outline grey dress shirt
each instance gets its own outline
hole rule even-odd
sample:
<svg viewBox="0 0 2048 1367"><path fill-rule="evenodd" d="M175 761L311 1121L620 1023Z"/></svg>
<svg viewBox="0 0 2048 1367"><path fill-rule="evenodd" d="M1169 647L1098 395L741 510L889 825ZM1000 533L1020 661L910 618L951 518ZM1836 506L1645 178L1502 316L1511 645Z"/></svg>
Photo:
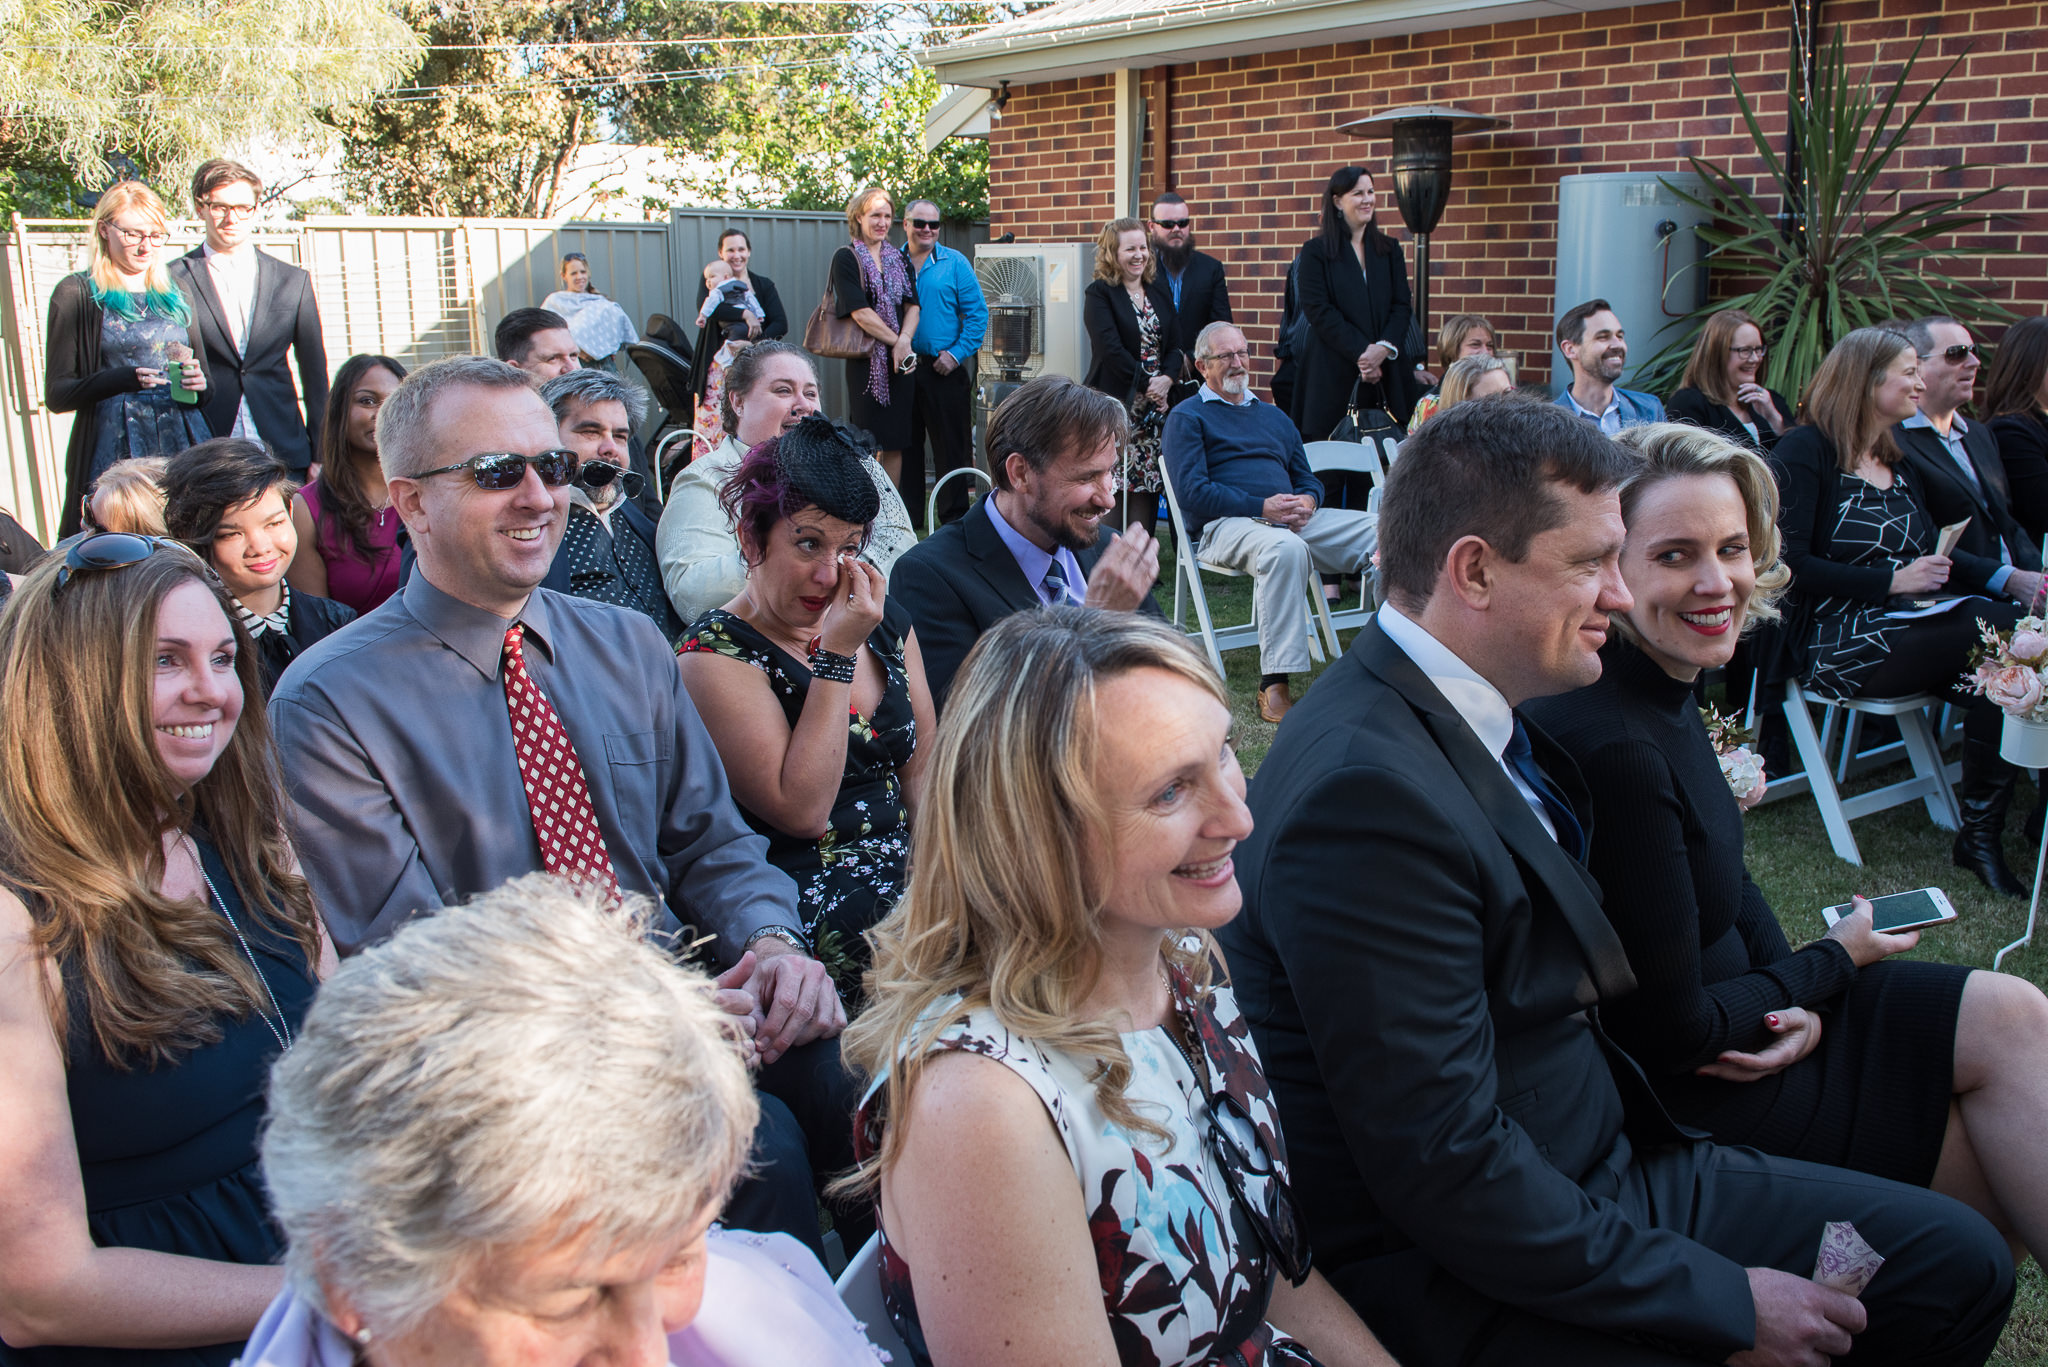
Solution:
<svg viewBox="0 0 2048 1367"><path fill-rule="evenodd" d="M399 594L299 656L278 682L270 707L305 873L338 951L347 955L387 936L413 913L455 903L543 866L516 758L500 671L508 620L455 600L415 573ZM644 614L537 588L522 612L528 669L559 715L584 769L597 819L623 891L650 895L662 905L655 929L674 930L679 921L719 938L711 949L721 964L735 960L750 933L765 926L800 927L793 881L765 861L767 842L744 823L731 798L722 763L682 684L673 653Z"/></svg>

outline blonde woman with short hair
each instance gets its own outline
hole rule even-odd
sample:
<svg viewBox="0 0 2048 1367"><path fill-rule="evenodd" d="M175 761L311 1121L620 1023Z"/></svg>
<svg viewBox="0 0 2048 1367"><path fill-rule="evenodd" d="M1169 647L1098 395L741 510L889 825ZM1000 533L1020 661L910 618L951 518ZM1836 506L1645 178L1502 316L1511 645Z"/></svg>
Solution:
<svg viewBox="0 0 2048 1367"><path fill-rule="evenodd" d="M1514 384L1506 362L1488 353L1460 358L1448 367L1439 391L1418 403L1408 430L1412 433L1425 421L1468 399L1512 392Z"/></svg>
<svg viewBox="0 0 2048 1367"><path fill-rule="evenodd" d="M189 302L167 272L168 216L159 197L141 182L123 181L102 194L93 217L88 269L59 281L48 314L45 390L52 411L75 413L67 450L60 536L80 530L83 497L97 477L116 461L131 457L168 456L213 436L196 404L208 381L196 358L204 351Z"/></svg>

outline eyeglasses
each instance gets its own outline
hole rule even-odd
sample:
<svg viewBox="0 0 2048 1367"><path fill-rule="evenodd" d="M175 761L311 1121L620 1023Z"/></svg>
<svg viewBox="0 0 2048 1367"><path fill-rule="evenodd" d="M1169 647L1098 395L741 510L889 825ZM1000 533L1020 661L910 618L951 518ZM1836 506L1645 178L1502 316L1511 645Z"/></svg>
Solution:
<svg viewBox="0 0 2048 1367"><path fill-rule="evenodd" d="M1755 360L1762 359L1767 353L1767 348L1761 345L1751 347L1734 347L1729 351L1732 356L1746 360Z"/></svg>
<svg viewBox="0 0 2048 1367"><path fill-rule="evenodd" d="M641 474L609 462L589 461L581 464L576 476L575 484L586 490L595 490L607 487L615 480L619 481L624 498L637 498L644 487L644 478Z"/></svg>
<svg viewBox="0 0 2048 1367"><path fill-rule="evenodd" d="M77 572L87 570L118 570L142 562L159 551L178 544L163 538L122 532L101 532L83 538L68 549L52 590L52 597L63 590Z"/></svg>
<svg viewBox="0 0 2048 1367"><path fill-rule="evenodd" d="M1184 217L1176 219L1154 219L1153 223L1162 230L1171 231L1189 228L1192 218Z"/></svg>
<svg viewBox="0 0 2048 1367"><path fill-rule="evenodd" d="M1210 1095L1208 1109L1208 1137L1219 1169L1238 1206L1257 1231L1280 1272L1294 1283L1305 1277L1312 1266L1313 1257L1301 1212L1289 1185L1264 1147L1255 1140L1250 1146L1240 1143L1221 1121L1227 1113L1243 1132L1257 1136L1257 1127L1238 1102L1226 1093Z"/></svg>
<svg viewBox="0 0 2048 1367"><path fill-rule="evenodd" d="M1977 356L1977 350L1974 344L1959 344L1949 346L1936 353L1930 353L1920 358L1927 360L1938 354L1950 364L1960 364L1966 357Z"/></svg>
<svg viewBox="0 0 2048 1367"><path fill-rule="evenodd" d="M226 221L234 221L251 217L257 212L257 204L243 205L229 204L213 200L201 200L196 202L202 210L219 216Z"/></svg>
<svg viewBox="0 0 2048 1367"><path fill-rule="evenodd" d="M140 230L124 228L114 223L114 230L124 243L130 246L137 246L146 243L153 246L161 246L169 242L169 235L165 232L153 230Z"/></svg>
<svg viewBox="0 0 2048 1367"><path fill-rule="evenodd" d="M531 466L544 485L551 488L570 484L577 476L580 461L577 453L564 449L551 449L532 456L509 452L481 453L462 462L422 472L412 478L423 479L464 470L472 475L478 488L487 491L507 491L518 487L524 480L527 467Z"/></svg>
<svg viewBox="0 0 2048 1367"><path fill-rule="evenodd" d="M910 218L905 221L911 228L929 231L937 231L942 223L937 219Z"/></svg>
<svg viewBox="0 0 2048 1367"><path fill-rule="evenodd" d="M1207 360L1231 360L1248 361L1250 356L1249 349L1236 349L1221 351L1213 351L1206 356L1197 358L1198 363Z"/></svg>

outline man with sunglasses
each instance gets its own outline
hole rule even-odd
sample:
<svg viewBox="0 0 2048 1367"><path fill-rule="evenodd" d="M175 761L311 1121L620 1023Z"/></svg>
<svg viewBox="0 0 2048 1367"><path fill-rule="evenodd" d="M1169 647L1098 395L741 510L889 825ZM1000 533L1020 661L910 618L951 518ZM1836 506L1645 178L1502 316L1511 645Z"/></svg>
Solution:
<svg viewBox="0 0 2048 1367"><path fill-rule="evenodd" d="M562 543L542 588L631 608L652 620L671 644L679 638L685 626L669 603L655 549L657 525L634 501L644 485L642 474L629 468L631 434L644 414L645 400L639 391L608 372L586 367L545 382L538 392L555 414L561 448L575 452L580 460Z"/></svg>
<svg viewBox="0 0 2048 1367"><path fill-rule="evenodd" d="M1195 249L1191 210L1181 195L1168 191L1153 203L1147 230L1163 280L1173 300L1181 339L1197 338L1212 322L1234 322L1224 269L1219 259ZM1201 378L1190 361L1188 371L1179 380L1169 402L1177 403L1195 392Z"/></svg>
<svg viewBox="0 0 2048 1367"><path fill-rule="evenodd" d="M940 213L933 201L917 200L905 207L906 253L921 307L912 347L921 360L917 369L910 442L905 451L899 486L914 522L921 527L924 519L924 454L928 438L937 477L970 465L973 457L972 406L975 358L986 334L988 311L971 262L965 255L939 243ZM966 514L972 481L960 480L946 487L936 511L940 524L957 521Z"/></svg>
<svg viewBox="0 0 2048 1367"><path fill-rule="evenodd" d="M656 901L655 933L712 938L705 951L728 970L720 985L750 993L758 1005L747 1016L763 1064L762 1085L800 1115L818 1173L851 1163L851 1100L836 1051L845 1009L801 933L793 883L765 861L766 844L738 815L717 753L683 687L669 644L639 613L542 589L563 534L580 458L562 447L556 417L519 370L493 359L460 356L416 369L386 402L378 420L379 451L394 503L417 549L416 574L378 609L302 654L279 681L270 706L284 774L296 811L297 848L336 947L345 955L385 938L407 918L494 888L515 876L546 870ZM780 1228L818 1245L810 1169L801 1138L775 1152L763 1184L751 1184L727 1218L744 1228ZM781 1107L764 1107L765 1124L794 1123Z"/></svg>
<svg viewBox="0 0 2048 1367"><path fill-rule="evenodd" d="M306 482L327 400L329 379L317 299L308 273L258 249L250 231L262 194L262 181L250 168L223 158L204 162L194 174L190 196L206 231L204 245L170 263L169 271L188 298L198 301L195 322L205 350L202 362L211 384L201 397L201 413L214 437L236 436L266 442L284 460L296 482ZM295 389L287 358L295 361L300 379Z"/></svg>

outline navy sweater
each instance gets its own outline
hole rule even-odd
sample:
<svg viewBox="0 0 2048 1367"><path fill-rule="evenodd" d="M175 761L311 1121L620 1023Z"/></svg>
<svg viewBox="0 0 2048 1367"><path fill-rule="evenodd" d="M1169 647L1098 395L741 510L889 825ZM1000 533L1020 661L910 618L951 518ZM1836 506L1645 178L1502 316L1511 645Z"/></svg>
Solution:
<svg viewBox="0 0 2048 1367"><path fill-rule="evenodd" d="M1260 518L1266 497L1288 493L1311 495L1320 506L1325 491L1310 469L1300 436L1290 419L1278 407L1256 400L1241 406L1201 398L1200 392L1172 408L1164 428L1161 450L1179 507L1192 535L1199 535L1206 523L1233 516Z"/></svg>

